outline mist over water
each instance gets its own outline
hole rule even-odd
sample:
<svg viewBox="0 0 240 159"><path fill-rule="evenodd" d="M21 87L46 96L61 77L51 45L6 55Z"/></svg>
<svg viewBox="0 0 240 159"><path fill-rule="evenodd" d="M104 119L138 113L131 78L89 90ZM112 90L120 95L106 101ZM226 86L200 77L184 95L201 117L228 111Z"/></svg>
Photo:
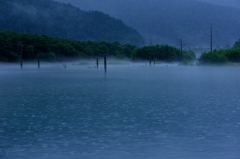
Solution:
<svg viewBox="0 0 240 159"><path fill-rule="evenodd" d="M126 64L124 65L109 65L105 75L102 65L97 69L85 65L81 66L69 65L66 69L59 65L46 65L38 69L34 66L27 65L21 70L16 64L9 67L1 65L0 74L0 158L5 159L113 159L131 159L135 158L142 159L155 159L159 158L170 159L184 159L188 158L201 159L240 159L240 100L239 89L240 73L238 67L187 67L174 65L160 64L153 66L145 66L145 64Z"/></svg>

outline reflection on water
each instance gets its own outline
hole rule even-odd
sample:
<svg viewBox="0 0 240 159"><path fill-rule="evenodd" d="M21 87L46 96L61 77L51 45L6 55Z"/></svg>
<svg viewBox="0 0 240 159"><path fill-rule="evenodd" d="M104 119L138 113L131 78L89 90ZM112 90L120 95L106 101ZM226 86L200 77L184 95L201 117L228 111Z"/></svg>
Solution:
<svg viewBox="0 0 240 159"><path fill-rule="evenodd" d="M160 158L169 159L184 159L189 158L200 159L223 159L227 158L240 159L240 98L239 90L240 72L238 67L189 67L171 66L167 67L163 65L149 67L128 65L126 66L109 66L107 74L104 73L103 68L74 67L70 68L44 67L40 69L26 67L22 70L15 68L0 70L0 158L7 159L79 159L130 159L134 158L143 159L156 159Z"/></svg>

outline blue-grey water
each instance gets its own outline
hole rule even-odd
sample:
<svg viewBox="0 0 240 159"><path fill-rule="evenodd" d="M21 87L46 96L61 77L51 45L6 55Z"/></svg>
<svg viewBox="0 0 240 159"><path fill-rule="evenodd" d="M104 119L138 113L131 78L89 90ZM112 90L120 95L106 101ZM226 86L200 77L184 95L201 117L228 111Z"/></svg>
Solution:
<svg viewBox="0 0 240 159"><path fill-rule="evenodd" d="M240 159L240 67L188 67L172 65L142 66L130 65L120 66L109 66L106 75L102 68L89 68L85 66L70 66L66 68L49 66L38 69L34 66L26 66L21 70L16 66L1 66L0 71L0 159L7 159L138 159Z"/></svg>

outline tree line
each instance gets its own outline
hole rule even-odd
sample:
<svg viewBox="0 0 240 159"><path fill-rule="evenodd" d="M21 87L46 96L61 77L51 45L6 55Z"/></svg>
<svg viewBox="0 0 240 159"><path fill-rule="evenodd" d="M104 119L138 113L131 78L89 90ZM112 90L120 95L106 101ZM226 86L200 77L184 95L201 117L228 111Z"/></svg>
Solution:
<svg viewBox="0 0 240 159"><path fill-rule="evenodd" d="M184 61L190 61L195 59L196 58L195 54L191 51L182 51L179 49L175 47L167 45L160 45L156 44L158 45L149 46L145 46L140 48L136 48L133 53L132 55L132 59L143 59L143 60L147 59L151 61L154 60L165 61L170 62L179 61L183 62Z"/></svg>
<svg viewBox="0 0 240 159"><path fill-rule="evenodd" d="M215 50L209 52L205 52L200 56L199 61L200 64L215 64L220 65L218 64L235 63L239 63L240 61L240 39L237 41L236 41L232 48Z"/></svg>
<svg viewBox="0 0 240 159"><path fill-rule="evenodd" d="M41 60L48 61L61 61L66 60L66 58L72 59L101 57L105 55L117 58L129 58L133 60L157 60L170 62L177 61L189 61L195 59L195 54L190 51L182 51L175 47L167 45L158 45L150 46L138 47L134 45L126 44L121 44L117 42L110 42L102 41L98 42L88 41L68 40L70 39L52 37L45 35L41 35L22 33L18 33L10 31L0 31L0 61L11 62L15 62L19 60L19 54L22 53L22 58L25 60L32 61L37 60L40 55Z"/></svg>

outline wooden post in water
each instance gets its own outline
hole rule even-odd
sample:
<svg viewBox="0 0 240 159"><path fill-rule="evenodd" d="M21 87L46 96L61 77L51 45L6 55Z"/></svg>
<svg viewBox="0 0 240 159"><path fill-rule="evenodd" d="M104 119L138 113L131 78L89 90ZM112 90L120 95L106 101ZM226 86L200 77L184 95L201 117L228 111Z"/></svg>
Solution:
<svg viewBox="0 0 240 159"><path fill-rule="evenodd" d="M40 68L40 53L38 53L38 68Z"/></svg>
<svg viewBox="0 0 240 159"><path fill-rule="evenodd" d="M153 60L154 65L155 67L156 59L156 55L154 51Z"/></svg>
<svg viewBox="0 0 240 159"><path fill-rule="evenodd" d="M23 51L22 47L22 43L20 42L18 45L18 50L19 58L20 66L21 70L23 66L22 56L23 54L22 49Z"/></svg>
<svg viewBox="0 0 240 159"><path fill-rule="evenodd" d="M106 73L107 67L107 59L105 54L104 57L104 69Z"/></svg>
<svg viewBox="0 0 240 159"><path fill-rule="evenodd" d="M98 68L99 63L98 58L97 56L96 63L96 67Z"/></svg>
<svg viewBox="0 0 240 159"><path fill-rule="evenodd" d="M22 56L20 56L20 66L22 70L23 67Z"/></svg>

